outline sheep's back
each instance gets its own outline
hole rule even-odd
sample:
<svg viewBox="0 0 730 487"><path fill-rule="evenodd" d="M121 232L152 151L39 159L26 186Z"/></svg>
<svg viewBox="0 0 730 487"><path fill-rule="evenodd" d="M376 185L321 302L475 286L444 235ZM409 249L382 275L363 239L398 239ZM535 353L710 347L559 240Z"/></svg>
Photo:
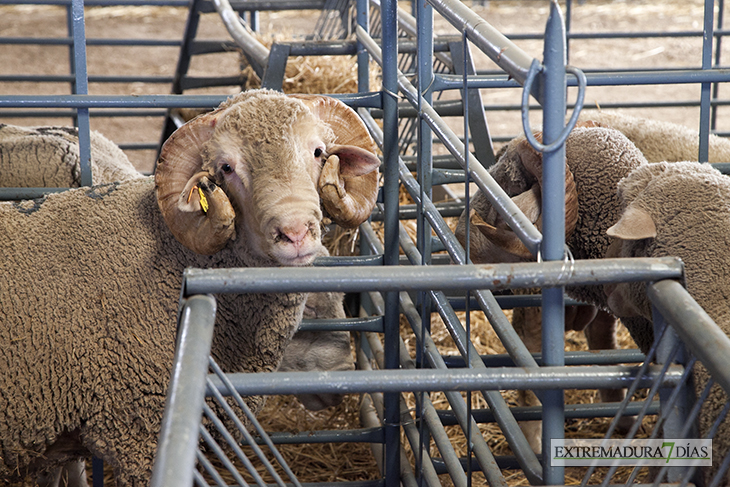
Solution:
<svg viewBox="0 0 730 487"><path fill-rule="evenodd" d="M70 127L28 127L0 124L0 187L80 187L80 156L77 129ZM90 131L90 150L93 184L141 178L142 174L137 171L120 148L98 132Z"/></svg>
<svg viewBox="0 0 730 487"><path fill-rule="evenodd" d="M603 258L610 242L610 238L605 231L619 219L621 204L617 195L617 183L635 168L646 162L642 154L626 137L616 130L601 128L577 128L568 138L566 144L566 161L573 175L578 195L578 218L574 232L566 241L575 259L594 259ZM600 286L587 286L579 288L571 287L567 290L574 298L596 304L607 310L606 297Z"/></svg>

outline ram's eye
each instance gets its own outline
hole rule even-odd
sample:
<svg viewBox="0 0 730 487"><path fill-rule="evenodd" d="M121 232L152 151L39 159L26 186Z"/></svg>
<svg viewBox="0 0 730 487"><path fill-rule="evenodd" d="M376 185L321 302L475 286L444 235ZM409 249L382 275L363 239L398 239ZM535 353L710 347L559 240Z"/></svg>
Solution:
<svg viewBox="0 0 730 487"><path fill-rule="evenodd" d="M314 156L318 158L319 157L323 154L323 150L320 148L316 148L314 152Z"/></svg>
<svg viewBox="0 0 730 487"><path fill-rule="evenodd" d="M230 166L231 165L226 163L221 165L221 169L224 173L228 174L232 172L232 167Z"/></svg>

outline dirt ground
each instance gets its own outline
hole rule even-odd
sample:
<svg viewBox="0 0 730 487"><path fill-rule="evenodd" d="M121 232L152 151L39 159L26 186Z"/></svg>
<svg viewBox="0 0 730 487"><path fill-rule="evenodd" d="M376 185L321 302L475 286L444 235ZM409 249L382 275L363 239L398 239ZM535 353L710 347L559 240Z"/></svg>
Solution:
<svg viewBox="0 0 730 487"><path fill-rule="evenodd" d="M660 32L701 31L704 7L702 0L584 0L574 2L571 32L656 31ZM570 63L585 70L672 67L701 67L701 36L690 37L660 37L644 39L574 40L570 42ZM89 45L87 50L89 76L105 75L162 77L164 82L90 83L88 93L96 95L170 94L170 79L175 73L179 47L110 47ZM121 38L182 40L187 16L187 8L159 7L94 7L85 9L87 38ZM470 6L504 34L541 33L547 16L549 3L524 0L465 0ZM0 48L0 76L19 75L60 75L69 73L68 48L64 46L13 44ZM27 5L19 6L0 6L0 37L61 37L66 35L66 15L63 7ZM620 87L588 87L585 104L605 106L621 102L699 101L699 85L651 85ZM92 117L92 128L101 132L118 144L158 144L161 138L163 118L159 116ZM260 31L263 38L287 36L298 39L312 32L318 13L313 11L261 12ZM240 72L240 55L234 52L195 56L189 74L200 76L232 76ZM0 95L46 95L71 93L69 84L0 81ZM699 106L685 108L654 108L634 109L629 112L684 124L697 129L699 121ZM491 135L506 137L521 132L518 112L501 110L487 112ZM0 108L0 122L27 125L71 124L70 118L16 117L10 110ZM216 13L203 16L198 35L199 39L229 39L228 35ZM518 89L482 90L485 104L517 105L522 94ZM156 150L125 150L139 171L150 172L154 164ZM519 40L515 43L532 56L542 59L542 42L533 40ZM727 107L720 107L717 126L719 132L730 132L730 116ZM185 92L229 95L238 92L241 87L223 87ZM437 32L448 34L457 32L437 15L435 25ZM483 55L475 53L478 69L493 69L494 65ZM313 415L302 411L295 417L313 421ZM539 113L532 113L533 128L541 123ZM342 407L351 415L353 406L349 403ZM575 98L575 89L569 89L569 101ZM721 62L728 56L725 42ZM330 416L318 418L326 426Z"/></svg>
<svg viewBox="0 0 730 487"><path fill-rule="evenodd" d="M703 4L701 0L645 0L637 1L586 0L573 2L571 32L699 31L703 21ZM701 67L701 37L660 37L647 39L571 40L569 62L585 70L611 68ZM86 9L86 38L117 38L182 40L188 9L169 7L94 7ZM179 47L115 46L88 45L88 75L157 77L169 80L174 75ZM66 35L66 17L64 7L23 5L0 7L0 37L58 37ZM0 52L0 75L61 75L69 73L67 45L4 45ZM471 3L474 10L505 34L542 33L548 13L548 3L512 0L475 1ZM585 104L602 106L619 101L698 101L699 85L651 85L622 87L588 87ZM94 117L91 125L118 144L159 144L163 117ZM263 38L278 36L300 38L313 31L318 11L284 11L260 13L260 32ZM231 76L240 73L240 60L237 52L194 56L189 73L195 76ZM89 93L96 95L166 94L171 92L171 83L135 81L131 83L89 83ZM71 93L69 83L0 82L0 93L10 95L42 95ZM510 136L521 132L518 111L490 111L487 115L493 136ZM698 127L699 107L663 109L640 109L642 113L694 127ZM203 15L198 34L198 39L230 39L217 14ZM517 89L496 89L482 91L485 104L518 104L521 91ZM26 125L71 124L70 118L12 118L8 110L2 110L2 122ZM156 154L154 150L126 150L130 158L141 171L151 171ZM532 56L542 59L542 43L535 40L519 40L515 43ZM233 94L241 87L195 89L186 93ZM457 32L444 19L435 15L436 32L452 34ZM494 64L474 48L479 69L492 69ZM717 129L730 132L730 121L723 114L721 109ZM540 114L533 113L533 126L539 126ZM575 90L570 89L569 100L575 100Z"/></svg>

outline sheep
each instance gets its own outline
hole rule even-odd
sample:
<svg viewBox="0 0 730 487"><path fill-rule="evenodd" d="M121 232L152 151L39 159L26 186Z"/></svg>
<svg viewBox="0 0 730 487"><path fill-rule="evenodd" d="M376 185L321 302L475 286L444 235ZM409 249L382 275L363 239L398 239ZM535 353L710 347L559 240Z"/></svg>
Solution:
<svg viewBox="0 0 730 487"><path fill-rule="evenodd" d="M182 272L187 267L307 266L322 250L320 227L326 217L343 226L355 226L369 216L377 196L377 170L379 163L374 143L356 114L336 99L316 96L287 96L264 89L233 96L212 113L200 116L177 130L163 145L155 176L66 191L35 200L0 204L0 258L4 271L0 277L0 370L14 372L0 376L0 480L11 483L92 453L113 467L117 485L142 485L149 481L172 359ZM218 296L215 334L211 353L226 371L274 371L305 310L306 293L276 294ZM263 398L248 398L254 412L261 408Z"/></svg>
<svg viewBox="0 0 730 487"><path fill-rule="evenodd" d="M579 126L584 128L599 127L617 129L640 150L647 162L697 160L699 146L699 133L683 126L661 121L639 118L608 111L586 111L581 114ZM566 330L585 331L589 349L596 350L617 348L615 335L616 323L615 317L603 307L588 306L566 307ZM537 352L541 350L541 311L537 308L518 308L513 311L512 323L530 351ZM491 242L476 232L472 232L471 252L474 262L515 261L516 256ZM711 162L730 161L730 140L711 135L709 141L709 158ZM540 422L526 423L523 428L536 452L540 447ZM634 324L635 333L646 333L646 324L641 318L627 318L621 321L628 327ZM624 396L621 391L600 391L603 401L619 401ZM539 194L534 191L515 198L522 201L527 199L539 205ZM521 255L518 260L530 259L526 249L514 241L514 235L510 235L510 242L519 249ZM456 232L463 244L466 215L462 215ZM619 424L619 429L626 429L631 421L625 417ZM523 401L536 405L536 397L529 395ZM475 201L483 206L487 202L481 194ZM477 207L475 220L479 220L484 210ZM616 206L612 204L608 207L614 217ZM610 185L614 184L616 179L610 179ZM480 223L482 229L490 230ZM494 238L494 231L489 234Z"/></svg>
<svg viewBox="0 0 730 487"><path fill-rule="evenodd" d="M4 124L0 124L0 187L80 187L80 160L77 129L71 127L53 126L26 127ZM116 145L98 132L90 131L90 140L92 181L94 185L144 177L129 161L125 153Z"/></svg>
<svg viewBox="0 0 730 487"><path fill-rule="evenodd" d="M0 186L11 187L80 187L80 162L77 129L68 127L41 126L29 127L0 124ZM283 356L280 370L286 371L329 370L349 370L353 368L348 332L310 332L304 331L295 333ZM91 144L93 184L97 185L144 177L130 162L122 150L99 132L91 131ZM337 293L312 293L308 298L304 313L305 319L345 319L345 314L342 303L344 295ZM343 395L301 395L302 402L310 411L338 405Z"/></svg>
<svg viewBox="0 0 730 487"><path fill-rule="evenodd" d="M610 241L605 231L618 219L620 208L614 188L620 179L636 167L647 162L640 151L618 131L603 127L590 126L574 128L566 143L566 244L576 259L602 258ZM514 262L533 260L532 256L491 206L483 193L479 192L472 198L470 219L464 211L459 220L455 233L461 244L465 244L466 222L470 221L470 253L472 261L479 263ZM530 219L541 229L540 207L541 155L531 148L524 137L518 137L508 144L498 162L490 169L490 173ZM589 307L569 307L566 311L566 329L585 330L591 349L616 348L615 336L616 320L609 312L604 294L598 286L566 287L566 293L577 300L594 305ZM539 352L541 348L541 317L539 309L517 309L513 310L513 326L531 352ZM525 422L522 426L526 437L535 451L541 451L541 422ZM624 397L621 390L601 391L603 401L616 401ZM522 403L536 404L536 398L523 393ZM624 418L620 426L625 429L631 422L630 418Z"/></svg>
<svg viewBox="0 0 730 487"><path fill-rule="evenodd" d="M27 127L0 124L0 186L21 187L80 187L80 163L77 130L72 128L47 126ZM280 367L282 371L331 370L350 370L354 368L351 352L349 333L336 331L323 332L297 331L284 351ZM130 162L122 150L100 133L92 131L91 144L93 184L97 185L143 177ZM304 314L305 319L321 318L340 319L345 317L342 301L344 295L337 293L311 293L307 299ZM85 461L82 459L44 474L38 481L39 487L56 487L64 483L70 486L86 486ZM338 405L345 397L340 394L303 394L296 397L306 408L314 411Z"/></svg>
<svg viewBox="0 0 730 487"><path fill-rule="evenodd" d="M679 257L684 263L687 290L725 334L730 335L730 304L727 299L730 289L726 276L730 275L730 241L730 179L708 165L694 162L665 162L639 166L618 183L618 196L622 206L622 213L616 223L607 230L607 234L614 239L606 253L606 257L651 257L672 256ZM651 306L642 283L605 285L608 306L615 315L626 321L627 327L642 351L647 352L653 341ZM723 458L730 453L730 420L726 419L716 433L713 443L713 467L703 471L705 484L709 485L711 476L715 474ZM716 384L700 413L700 431L703 436L728 400L728 395ZM698 393L704 388L709 378L705 367L696 367L694 371L695 388ZM726 473L719 485L730 486L730 476Z"/></svg>
<svg viewBox="0 0 730 487"><path fill-rule="evenodd" d="M663 121L631 116L611 111L597 111L591 110L582 112L579 118L580 123L589 123L612 128L620 131L639 148L648 162L664 162L697 161L699 150L699 133L695 130L685 126ZM708 149L708 162L714 163L721 162L730 162L730 140L710 133Z"/></svg>
<svg viewBox="0 0 730 487"><path fill-rule="evenodd" d="M350 340L350 333L346 331L336 331L318 332L305 330L297 332L292 340L286 347L278 370L282 372L293 371L342 371L355 369L352 354ZM345 318L342 293L312 293L308 296L304 312L304 319L341 319ZM335 406L342 402L344 395L340 394L310 394L304 393L296 395L297 399L309 410L316 411Z"/></svg>

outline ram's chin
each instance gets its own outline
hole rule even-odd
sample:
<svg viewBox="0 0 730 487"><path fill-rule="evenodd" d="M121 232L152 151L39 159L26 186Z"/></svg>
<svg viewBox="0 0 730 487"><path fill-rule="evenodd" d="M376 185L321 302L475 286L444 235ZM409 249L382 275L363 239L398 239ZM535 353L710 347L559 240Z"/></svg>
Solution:
<svg viewBox="0 0 730 487"><path fill-rule="evenodd" d="M323 250L321 246L313 246L312 248L302 249L282 249L274 252L274 256L280 265L294 267L311 265L317 256L323 255L327 255Z"/></svg>

